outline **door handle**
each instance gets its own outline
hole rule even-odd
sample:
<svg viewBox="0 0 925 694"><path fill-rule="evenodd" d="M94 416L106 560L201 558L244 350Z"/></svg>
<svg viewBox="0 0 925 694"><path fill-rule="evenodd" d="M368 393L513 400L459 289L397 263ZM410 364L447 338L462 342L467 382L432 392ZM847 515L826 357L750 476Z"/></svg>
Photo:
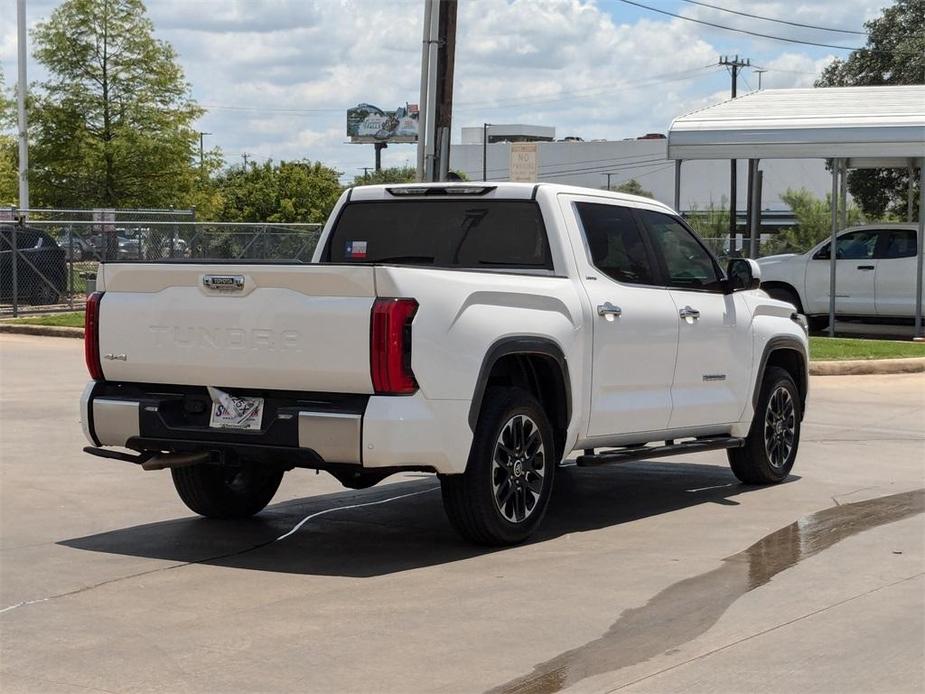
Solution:
<svg viewBox="0 0 925 694"><path fill-rule="evenodd" d="M679 314L680 318L685 319L690 318L696 320L700 318L700 311L687 305L679 310Z"/></svg>
<svg viewBox="0 0 925 694"><path fill-rule="evenodd" d="M600 317L607 317L611 320L609 317L620 317L622 314L622 310L620 307L616 306L609 302L606 302L597 306L597 312Z"/></svg>
<svg viewBox="0 0 925 694"><path fill-rule="evenodd" d="M859 265L858 264L857 269L866 271L875 269L875 265Z"/></svg>

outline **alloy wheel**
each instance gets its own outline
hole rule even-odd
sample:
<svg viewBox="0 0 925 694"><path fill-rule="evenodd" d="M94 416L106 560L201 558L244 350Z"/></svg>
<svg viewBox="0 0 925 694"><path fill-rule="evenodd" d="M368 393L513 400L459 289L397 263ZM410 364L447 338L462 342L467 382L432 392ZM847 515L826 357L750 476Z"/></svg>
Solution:
<svg viewBox="0 0 925 694"><path fill-rule="evenodd" d="M491 481L495 506L504 518L511 523L521 523L532 515L542 494L546 470L545 461L545 451L541 434L536 422L526 415L515 415L508 420L502 428L493 451L491 470Z"/></svg>
<svg viewBox="0 0 925 694"><path fill-rule="evenodd" d="M790 456L793 449L796 435L796 414L793 398L789 390L783 386L778 386L772 393L768 401L766 412L764 430L765 451L772 467L779 469L785 465Z"/></svg>

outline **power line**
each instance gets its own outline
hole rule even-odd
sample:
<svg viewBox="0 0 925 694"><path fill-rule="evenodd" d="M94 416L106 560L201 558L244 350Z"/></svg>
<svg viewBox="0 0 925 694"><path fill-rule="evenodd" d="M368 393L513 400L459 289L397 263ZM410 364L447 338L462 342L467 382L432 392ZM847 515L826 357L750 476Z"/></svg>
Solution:
<svg viewBox="0 0 925 694"><path fill-rule="evenodd" d="M644 86L653 82L670 81L674 79L685 79L696 76L703 70L714 68L715 63L694 68L649 76L635 82L623 80L583 89L560 91L548 98L527 97L508 99L503 102L510 105L528 105L532 103L540 103L563 100L563 97L579 95L583 96L594 95L615 89L630 88L637 86ZM495 100L481 100L483 101L463 102L456 103L458 107L466 107L470 110L484 106L490 107L499 103Z"/></svg>
<svg viewBox="0 0 925 694"><path fill-rule="evenodd" d="M582 164L591 164L595 166L587 167L594 169L603 167L607 170L615 170L627 166L657 162L662 162L667 161L663 158L645 158L651 157L653 153L645 153L640 154L601 159L583 160L566 162L555 164L540 165L539 169L544 172L551 173L561 173L561 167L571 167ZM509 170L509 167L487 169L489 173L505 172ZM624 162L614 164L614 162Z"/></svg>
<svg viewBox="0 0 925 694"><path fill-rule="evenodd" d="M718 6L695 0L683 0L684 2L716 10L750 18L798 27L824 31L867 36L866 32L853 30L849 30L808 24L762 16Z"/></svg>
<svg viewBox="0 0 925 694"><path fill-rule="evenodd" d="M668 82L682 80L709 74L702 71L717 67L713 64L676 72L654 75L635 82L630 81L614 82L591 88L558 92L554 97L547 98L525 97L518 99L507 99L502 102L490 101L456 102L455 110L505 109L548 103L555 103L569 99L596 96L617 89L629 89ZM348 107L338 108L264 107L260 106L215 105L203 105L204 109L237 112L262 112L288 114L343 113Z"/></svg>
<svg viewBox="0 0 925 694"><path fill-rule="evenodd" d="M664 165L666 159L660 159L647 162L643 162L614 167L600 166L559 171L549 173L543 172L541 175L548 178L579 174L596 174L605 173L609 171L614 172L621 172L629 170L649 168L656 166Z"/></svg>
<svg viewBox="0 0 925 694"><path fill-rule="evenodd" d="M727 26L674 13L663 10L630 0L617 0L620 2L665 15L684 20L733 32L741 33L757 37L780 41L797 44L807 45L851 51L865 50L861 48L800 40L766 34Z"/></svg>

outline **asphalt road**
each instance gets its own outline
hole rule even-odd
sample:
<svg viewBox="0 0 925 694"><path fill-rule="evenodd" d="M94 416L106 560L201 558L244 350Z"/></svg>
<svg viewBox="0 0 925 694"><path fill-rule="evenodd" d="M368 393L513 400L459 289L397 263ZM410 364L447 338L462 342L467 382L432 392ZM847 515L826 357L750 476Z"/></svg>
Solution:
<svg viewBox="0 0 925 694"><path fill-rule="evenodd" d="M180 504L167 474L85 456L76 403L85 379L80 340L0 336L0 686L4 692L122 692L483 692L626 691L639 692L920 692L925 685L925 376L816 377L795 474L786 484L767 488L744 487L730 475L722 452L594 470L564 469L540 537L514 550L484 551L459 542L444 518L434 478L410 473L362 493L344 490L330 477L300 470L289 474L272 506L253 521L224 523L195 518Z"/></svg>

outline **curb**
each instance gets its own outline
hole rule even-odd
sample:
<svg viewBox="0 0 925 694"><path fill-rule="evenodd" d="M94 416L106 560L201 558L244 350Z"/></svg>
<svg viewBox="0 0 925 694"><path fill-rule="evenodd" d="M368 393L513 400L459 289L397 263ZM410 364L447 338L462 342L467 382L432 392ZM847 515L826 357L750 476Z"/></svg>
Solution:
<svg viewBox="0 0 925 694"><path fill-rule="evenodd" d="M821 376L872 375L915 373L925 372L925 357L914 357L910 358L902 358L870 360L822 361L810 361L809 375Z"/></svg>
<svg viewBox="0 0 925 694"><path fill-rule="evenodd" d="M0 334L23 334L27 335L83 339L84 335L84 329L80 328L57 326L46 326L22 324L0 323Z"/></svg>

